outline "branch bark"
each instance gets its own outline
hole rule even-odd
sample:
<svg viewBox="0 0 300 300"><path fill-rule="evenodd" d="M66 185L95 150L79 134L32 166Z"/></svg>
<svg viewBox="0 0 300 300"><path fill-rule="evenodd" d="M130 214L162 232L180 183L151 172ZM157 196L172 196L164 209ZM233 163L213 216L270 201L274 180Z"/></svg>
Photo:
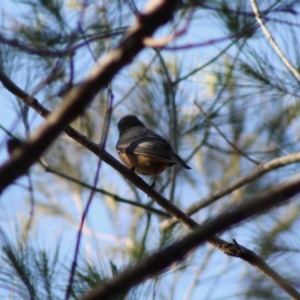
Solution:
<svg viewBox="0 0 300 300"><path fill-rule="evenodd" d="M171 18L176 6L176 1L168 0L153 0L147 4L143 14L139 15L134 25L128 30L123 39L117 47L104 56L102 60L94 68L84 82L73 88L66 94L60 107L55 111L47 116L47 120L42 127L33 134L24 145L23 149L15 153L12 158L2 165L0 169L0 193L10 184L19 177L27 172L30 166L36 162L40 156L69 124L81 114L99 91L106 86L121 69L132 61L135 56L144 48L144 39L153 35L156 29L168 22Z"/></svg>
<svg viewBox="0 0 300 300"><path fill-rule="evenodd" d="M192 215L200 210L205 207L213 203L219 199L244 186L252 182L256 179L268 172L288 165L300 161L300 152L297 152L273 159L268 162L261 164L250 173L238 179L227 186L211 194L196 202L187 209L186 212L187 215ZM163 221L160 226L161 230L166 230L171 227L175 225L179 221L174 218L167 220Z"/></svg>
<svg viewBox="0 0 300 300"><path fill-rule="evenodd" d="M211 238L211 236L230 228L230 227L270 208L283 203L291 198L300 192L300 174L296 177L276 186L257 196L244 202L230 212L223 213L199 227L192 233L162 250L150 256L134 266L130 267L107 282L95 288L83 298L83 300L112 299L119 294L128 290L139 283L171 266L174 262L182 260L192 249L200 245ZM259 257L253 252L248 251L244 253L244 247L237 246L243 256L249 255L248 261L254 266L264 270L266 275L287 292L288 295L294 299L300 299L300 294L284 279L276 272L272 269Z"/></svg>
<svg viewBox="0 0 300 300"><path fill-rule="evenodd" d="M251 5L257 21L262 30L270 44L279 57L288 69L295 77L300 83L300 74L296 68L293 65L287 58L281 50L275 40L266 26L260 13L259 10L256 0L250 0Z"/></svg>

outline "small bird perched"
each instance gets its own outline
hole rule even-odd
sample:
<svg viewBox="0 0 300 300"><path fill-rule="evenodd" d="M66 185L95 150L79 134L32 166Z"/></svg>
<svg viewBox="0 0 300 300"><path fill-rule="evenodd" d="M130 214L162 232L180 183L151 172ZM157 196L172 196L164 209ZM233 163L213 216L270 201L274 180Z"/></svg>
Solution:
<svg viewBox="0 0 300 300"><path fill-rule="evenodd" d="M128 168L132 169L135 173L143 175L154 175L155 177L160 174L168 168L178 163L185 169L191 169L173 150L170 144L162 136L147 128L143 122L133 115L127 115L120 119L118 123L119 135L119 139L116 145L117 150L121 160ZM152 185L154 187L155 183L155 179Z"/></svg>

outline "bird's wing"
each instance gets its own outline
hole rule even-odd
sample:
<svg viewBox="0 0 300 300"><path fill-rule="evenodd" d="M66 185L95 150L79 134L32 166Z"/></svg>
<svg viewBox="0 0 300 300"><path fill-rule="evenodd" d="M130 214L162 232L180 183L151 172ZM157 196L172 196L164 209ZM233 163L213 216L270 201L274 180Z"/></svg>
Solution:
<svg viewBox="0 0 300 300"><path fill-rule="evenodd" d="M173 151L169 143L162 137L149 129L138 127L133 130L129 131L121 136L115 148L120 152L124 152L139 155L144 155L158 157L165 159L169 161L173 161L172 157Z"/></svg>
<svg viewBox="0 0 300 300"><path fill-rule="evenodd" d="M169 142L159 135L152 131L146 128L137 127L133 130L129 131L121 136L116 146L117 151L127 153L138 155L143 155L161 158L171 163L176 163L180 164L183 168L190 169L190 167L176 154L174 152Z"/></svg>
<svg viewBox="0 0 300 300"><path fill-rule="evenodd" d="M173 161L172 157L173 155L173 151L169 143L161 137L159 136L147 136L136 140L131 143L127 149L128 152L131 153L138 155L144 155L163 158L169 161Z"/></svg>

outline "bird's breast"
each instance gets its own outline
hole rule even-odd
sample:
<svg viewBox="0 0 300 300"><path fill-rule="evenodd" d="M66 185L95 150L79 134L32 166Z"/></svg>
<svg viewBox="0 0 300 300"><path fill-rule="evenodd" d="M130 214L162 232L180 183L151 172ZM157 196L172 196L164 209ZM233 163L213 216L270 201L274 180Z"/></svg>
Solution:
<svg viewBox="0 0 300 300"><path fill-rule="evenodd" d="M173 164L164 160L149 156L141 155L137 155L126 153L119 152L119 155L121 160L124 164L126 166L131 169L132 168L134 168L135 173L142 175L158 175L167 169L167 167L171 166Z"/></svg>

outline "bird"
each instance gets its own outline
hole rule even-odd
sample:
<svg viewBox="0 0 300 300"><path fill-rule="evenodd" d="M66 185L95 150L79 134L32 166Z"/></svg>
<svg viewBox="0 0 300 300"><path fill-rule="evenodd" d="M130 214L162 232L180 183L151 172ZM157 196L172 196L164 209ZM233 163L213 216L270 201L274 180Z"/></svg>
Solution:
<svg viewBox="0 0 300 300"><path fill-rule="evenodd" d="M160 135L153 131L147 128L145 124L135 115L126 115L120 119L118 123L119 137L118 141L116 145L116 149L121 160L125 166L133 170L136 174L143 175L155 175L153 184L152 182L152 187L155 187L156 176L163 172L169 167L173 166L177 163L186 169L191 169L173 150L169 142Z"/></svg>

